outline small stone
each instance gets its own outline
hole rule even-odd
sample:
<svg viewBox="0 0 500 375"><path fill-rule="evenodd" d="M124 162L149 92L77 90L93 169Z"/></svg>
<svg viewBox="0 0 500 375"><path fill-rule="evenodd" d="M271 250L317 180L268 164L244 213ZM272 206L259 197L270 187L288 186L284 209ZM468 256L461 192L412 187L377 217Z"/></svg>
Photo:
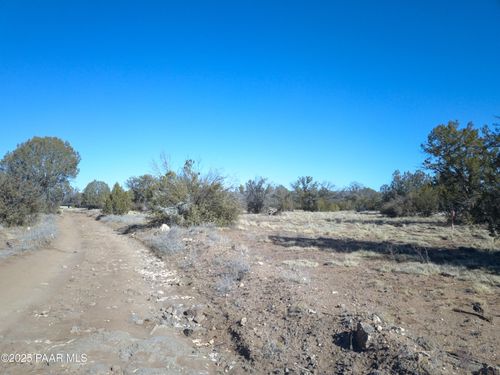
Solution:
<svg viewBox="0 0 500 375"><path fill-rule="evenodd" d="M193 323L194 322L199 324L205 320L205 318L204 314L197 314L197 316L193 319Z"/></svg>
<svg viewBox="0 0 500 375"><path fill-rule="evenodd" d="M193 331L192 329L188 328L187 328L183 330L184 335L188 337L192 335Z"/></svg>
<svg viewBox="0 0 500 375"><path fill-rule="evenodd" d="M356 350L366 350L370 344L373 338L375 332L374 328L370 325L366 323L362 322L358 322L357 328L354 334L354 345Z"/></svg>
<svg viewBox="0 0 500 375"><path fill-rule="evenodd" d="M245 326L247 322L247 318L245 317L244 317L239 321L241 322L239 322L241 326Z"/></svg>
<svg viewBox="0 0 500 375"><path fill-rule="evenodd" d="M162 224L160 227L160 231L163 232L169 231L170 229L170 227L166 224Z"/></svg>

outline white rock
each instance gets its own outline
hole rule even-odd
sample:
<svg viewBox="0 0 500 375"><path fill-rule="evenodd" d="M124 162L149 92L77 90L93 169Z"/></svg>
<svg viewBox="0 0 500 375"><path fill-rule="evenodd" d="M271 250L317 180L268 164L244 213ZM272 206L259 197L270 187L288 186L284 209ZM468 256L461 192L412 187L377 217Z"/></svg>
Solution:
<svg viewBox="0 0 500 375"><path fill-rule="evenodd" d="M165 232L170 230L170 227L166 224L162 224L160 228L161 233L162 232Z"/></svg>

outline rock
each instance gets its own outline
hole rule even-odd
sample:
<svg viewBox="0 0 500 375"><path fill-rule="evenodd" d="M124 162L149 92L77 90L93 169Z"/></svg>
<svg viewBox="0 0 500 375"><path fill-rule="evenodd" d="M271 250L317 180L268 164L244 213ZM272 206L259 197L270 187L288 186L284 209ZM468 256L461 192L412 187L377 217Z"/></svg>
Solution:
<svg viewBox="0 0 500 375"><path fill-rule="evenodd" d="M244 317L240 320L239 324L242 326L245 326L247 322L247 318L245 317Z"/></svg>
<svg viewBox="0 0 500 375"><path fill-rule="evenodd" d="M287 312L288 316L295 317L299 316L304 315L307 310L307 307L300 303L296 305L294 305L289 307Z"/></svg>
<svg viewBox="0 0 500 375"><path fill-rule="evenodd" d="M480 302L474 302L472 305L474 311L480 314L484 314L484 309L482 307Z"/></svg>
<svg viewBox="0 0 500 375"><path fill-rule="evenodd" d="M199 312L193 320L193 322L194 322L198 324L199 324L205 320L205 318L204 314L201 314Z"/></svg>
<svg viewBox="0 0 500 375"><path fill-rule="evenodd" d="M355 349L362 351L367 349L373 339L375 332L374 328L369 324L362 322L358 322L357 328L354 333L354 337L353 344Z"/></svg>
<svg viewBox="0 0 500 375"><path fill-rule="evenodd" d="M473 371L473 375L498 375L500 372L499 370L498 372L498 368L496 369L493 367L486 364L483 364L483 367L480 369L474 372Z"/></svg>
<svg viewBox="0 0 500 375"><path fill-rule="evenodd" d="M196 311L189 309L188 309L184 311L183 314L188 321L190 321L194 320L197 315Z"/></svg>
<svg viewBox="0 0 500 375"><path fill-rule="evenodd" d="M162 224L160 227L160 231L163 232L169 231L170 229L170 227L166 224Z"/></svg>
<svg viewBox="0 0 500 375"><path fill-rule="evenodd" d="M184 335L188 337L192 335L193 331L192 329L188 328L187 328L183 330Z"/></svg>
<svg viewBox="0 0 500 375"><path fill-rule="evenodd" d="M268 212L267 210L268 215L273 216L278 214L279 213L279 209L272 207L268 208Z"/></svg>

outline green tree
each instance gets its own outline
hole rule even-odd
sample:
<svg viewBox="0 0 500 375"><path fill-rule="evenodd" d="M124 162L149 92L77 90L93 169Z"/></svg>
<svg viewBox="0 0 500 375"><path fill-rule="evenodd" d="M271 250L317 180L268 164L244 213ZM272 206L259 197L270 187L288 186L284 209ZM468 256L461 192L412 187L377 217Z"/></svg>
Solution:
<svg viewBox="0 0 500 375"><path fill-rule="evenodd" d="M127 214L130 209L131 204L130 195L116 182L111 192L106 199L104 204L103 213L108 214L122 215Z"/></svg>
<svg viewBox="0 0 500 375"><path fill-rule="evenodd" d="M38 195L38 191L37 187L27 181L18 179L3 172L0 172L0 222L9 226L18 225L24 225L33 220L41 209L42 203Z"/></svg>
<svg viewBox="0 0 500 375"><path fill-rule="evenodd" d="M94 180L87 185L84 190L82 194L82 206L90 209L95 208L103 208L106 200L110 193L109 186L105 182L101 181Z"/></svg>
<svg viewBox="0 0 500 375"><path fill-rule="evenodd" d="M482 132L484 144L482 165L483 171L481 189L481 196L478 203L471 213L476 222L487 223L492 234L498 236L500 235L500 131L499 127L500 125L496 124L494 130L487 127L483 127Z"/></svg>
<svg viewBox="0 0 500 375"><path fill-rule="evenodd" d="M41 199L42 207L46 212L52 212L56 210L60 204L69 185L69 180L75 177L78 173L78 165L80 161L80 155L73 149L69 143L55 137L33 137L33 138L17 146L15 150L6 154L0 163L0 170L12 178L18 183L24 185L28 185L33 189L32 193L36 195Z"/></svg>
<svg viewBox="0 0 500 375"><path fill-rule="evenodd" d="M460 129L458 122L451 121L446 125L440 125L434 128L429 135L426 143L421 146L428 155L424 162L425 167L434 172L439 191L442 208L448 213L450 217L454 216L458 221L467 222L474 222L473 211L480 201L487 170L489 166L485 164L485 143L478 130L470 123L464 128Z"/></svg>
<svg viewBox="0 0 500 375"><path fill-rule="evenodd" d="M247 205L247 211L250 213L261 213L265 206L266 200L271 192L272 188L265 178L260 177L256 177L254 180L250 180L246 183L244 191L245 200Z"/></svg>
<svg viewBox="0 0 500 375"><path fill-rule="evenodd" d="M132 195L132 200L136 208L142 210L146 210L149 206L158 183L158 179L151 175L147 174L141 176L129 178L126 183L127 187L129 188Z"/></svg>
<svg viewBox="0 0 500 375"><path fill-rule="evenodd" d="M313 181L313 178L309 176L298 177L297 181L292 184L292 187L294 191L295 197L300 208L306 211L318 211L318 201L319 197L318 186L319 186L317 182Z"/></svg>

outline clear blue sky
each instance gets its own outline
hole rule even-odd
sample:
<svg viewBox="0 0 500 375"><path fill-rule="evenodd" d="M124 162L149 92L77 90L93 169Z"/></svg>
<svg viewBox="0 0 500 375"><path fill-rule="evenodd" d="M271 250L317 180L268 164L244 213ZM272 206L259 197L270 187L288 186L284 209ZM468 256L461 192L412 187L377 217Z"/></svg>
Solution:
<svg viewBox="0 0 500 375"><path fill-rule="evenodd" d="M15 148L17 144L33 136L54 135L69 141L82 154L81 171L74 184L82 188L92 179L123 183L129 176L151 172L151 161L164 151L177 166L187 157L202 160L204 168L217 168L238 182L261 174L286 185L300 175L311 175L320 181L327 180L340 187L354 180L376 189L388 181L394 169L415 170L424 158L419 147L434 126L454 118L464 123L491 124L500 113L500 0L327 1L70 1L0 0L0 155Z"/></svg>

